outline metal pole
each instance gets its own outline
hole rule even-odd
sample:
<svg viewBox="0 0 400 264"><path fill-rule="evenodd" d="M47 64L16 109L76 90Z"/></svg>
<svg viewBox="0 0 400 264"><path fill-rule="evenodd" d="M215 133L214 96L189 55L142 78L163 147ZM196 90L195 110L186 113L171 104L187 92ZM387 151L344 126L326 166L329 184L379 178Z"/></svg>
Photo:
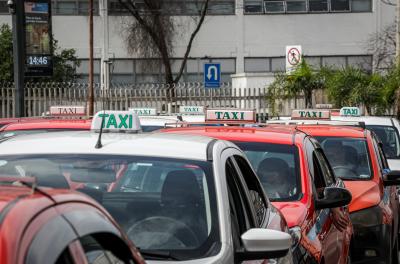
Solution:
<svg viewBox="0 0 400 264"><path fill-rule="evenodd" d="M102 47L101 70L101 83L102 95L106 97L102 99L104 103L104 99L108 104L102 106L108 109L109 107L107 98L109 93L110 81L110 75L109 52L109 31L108 24L109 26L108 11L108 0L99 0L99 6L100 14L102 21L103 36L102 43Z"/></svg>
<svg viewBox="0 0 400 264"><path fill-rule="evenodd" d="M94 69L93 62L93 0L89 0L89 79L88 106L88 114L89 116L93 116L94 112L94 99L93 74L93 67Z"/></svg>
<svg viewBox="0 0 400 264"><path fill-rule="evenodd" d="M14 103L14 112L16 117L25 117L24 87L24 78L25 56L25 47L24 24L24 4L23 0L15 0L14 4L10 6L10 12L12 15L13 41L13 53L14 75L15 92L14 95L15 100Z"/></svg>
<svg viewBox="0 0 400 264"><path fill-rule="evenodd" d="M397 0L396 3L397 3L396 8L396 59L395 57L396 67L399 68L400 68L400 0ZM399 120L400 116L400 89L398 89L397 94L397 111L396 115Z"/></svg>

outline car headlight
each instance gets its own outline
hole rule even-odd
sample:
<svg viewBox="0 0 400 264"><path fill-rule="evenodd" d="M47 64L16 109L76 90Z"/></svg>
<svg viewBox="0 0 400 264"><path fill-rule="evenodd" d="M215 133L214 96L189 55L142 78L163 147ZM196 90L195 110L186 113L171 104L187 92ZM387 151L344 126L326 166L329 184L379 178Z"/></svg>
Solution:
<svg viewBox="0 0 400 264"><path fill-rule="evenodd" d="M383 218L382 209L377 206L373 207L372 207L354 212L350 214L350 218L352 223L355 228L369 227L376 226L382 224Z"/></svg>
<svg viewBox="0 0 400 264"><path fill-rule="evenodd" d="M296 248L300 242L301 238L301 228L297 226L294 227L289 229L289 234L291 235L292 239L292 250Z"/></svg>

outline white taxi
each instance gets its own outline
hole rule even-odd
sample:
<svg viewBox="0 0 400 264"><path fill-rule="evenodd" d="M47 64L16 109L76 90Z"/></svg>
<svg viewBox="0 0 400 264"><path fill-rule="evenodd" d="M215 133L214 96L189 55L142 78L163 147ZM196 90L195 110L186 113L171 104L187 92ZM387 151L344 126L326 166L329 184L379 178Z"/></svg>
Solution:
<svg viewBox="0 0 400 264"><path fill-rule="evenodd" d="M138 116L129 111L103 111L94 117L91 131L67 132L56 132L49 134L24 135L20 137L4 139L0 145L0 174L16 177L33 176L40 187L71 188L91 196L106 208L140 250L148 262L166 263L182 261L186 263L239 263L248 261L269 259L265 263L292 263L292 256L290 251L291 237L287 232L286 222L281 215L271 204L266 196L258 179L243 152L233 143L200 136L159 133L137 133L141 130Z"/></svg>

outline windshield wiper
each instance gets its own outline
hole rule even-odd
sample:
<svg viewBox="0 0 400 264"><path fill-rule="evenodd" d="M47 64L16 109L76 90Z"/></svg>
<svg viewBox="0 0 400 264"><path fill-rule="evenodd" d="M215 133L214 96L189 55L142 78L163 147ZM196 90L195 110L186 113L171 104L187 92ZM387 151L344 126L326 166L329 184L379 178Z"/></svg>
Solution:
<svg viewBox="0 0 400 264"><path fill-rule="evenodd" d="M179 261L180 259L173 255L170 251L152 250L143 250L139 248L138 249L143 257L146 259L158 260L163 259Z"/></svg>

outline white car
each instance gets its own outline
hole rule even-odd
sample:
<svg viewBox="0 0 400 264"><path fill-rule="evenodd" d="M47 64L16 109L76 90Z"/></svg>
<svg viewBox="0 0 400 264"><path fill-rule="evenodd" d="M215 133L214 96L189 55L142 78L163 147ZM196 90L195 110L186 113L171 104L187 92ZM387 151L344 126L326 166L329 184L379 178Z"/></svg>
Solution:
<svg viewBox="0 0 400 264"><path fill-rule="evenodd" d="M92 131L68 132L56 132L49 134L26 135L3 140L0 146L0 175L19 177L31 176L36 177L38 187L71 188L89 195L105 207L140 250L148 263L170 263L185 261L184 263L239 263L248 261L269 259L265 263L292 263L291 237L287 232L286 221L272 205L266 196L258 179L243 152L233 143L200 136L154 133L137 133L140 129L138 117L131 112L110 111L97 114L92 123Z"/></svg>

